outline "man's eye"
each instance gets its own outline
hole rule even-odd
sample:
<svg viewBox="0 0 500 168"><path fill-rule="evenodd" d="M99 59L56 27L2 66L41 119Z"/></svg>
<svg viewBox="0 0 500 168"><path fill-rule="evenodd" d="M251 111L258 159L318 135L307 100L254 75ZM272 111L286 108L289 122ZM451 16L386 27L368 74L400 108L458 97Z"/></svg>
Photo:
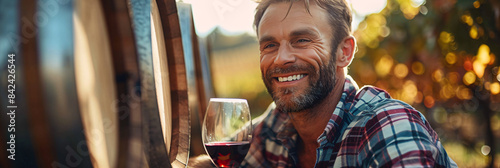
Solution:
<svg viewBox="0 0 500 168"><path fill-rule="evenodd" d="M306 39L298 39L297 42L298 43L310 42L310 40Z"/></svg>
<svg viewBox="0 0 500 168"><path fill-rule="evenodd" d="M270 43L272 44L268 44L264 46L264 49L271 48L271 47L275 47L277 45Z"/></svg>

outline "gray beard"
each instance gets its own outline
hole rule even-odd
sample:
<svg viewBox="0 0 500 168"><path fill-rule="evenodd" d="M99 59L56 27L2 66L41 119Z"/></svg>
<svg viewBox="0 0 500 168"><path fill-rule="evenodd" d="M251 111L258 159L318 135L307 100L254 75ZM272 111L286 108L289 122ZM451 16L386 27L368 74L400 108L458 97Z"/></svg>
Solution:
<svg viewBox="0 0 500 168"><path fill-rule="evenodd" d="M321 102L332 90L336 83L335 76L335 67L334 63L330 60L329 66L320 66L319 74L315 72L314 67L311 66L307 67L299 67L295 65L285 69L279 68L275 68L269 71L265 76L263 80L266 86L268 91L272 97L276 105L276 108L281 111L285 113L302 111L311 108L315 105ZM272 74L277 73L284 73L293 72L300 70L306 70L309 74L309 87L307 87L304 94L298 95L293 96L290 100L292 102L288 102L279 97L280 93L283 95L289 94L293 94L296 90L296 88L285 88L277 90L273 90L271 81L273 81Z"/></svg>

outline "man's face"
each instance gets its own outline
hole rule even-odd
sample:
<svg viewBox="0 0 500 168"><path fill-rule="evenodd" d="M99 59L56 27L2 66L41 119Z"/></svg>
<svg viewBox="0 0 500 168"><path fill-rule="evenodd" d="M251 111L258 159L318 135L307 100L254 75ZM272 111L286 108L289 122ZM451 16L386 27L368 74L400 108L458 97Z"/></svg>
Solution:
<svg viewBox="0 0 500 168"><path fill-rule="evenodd" d="M335 65L332 56L332 52L331 40L333 36L327 13L313 2L310 6L310 15L307 11L306 8L302 2L295 2L287 15L290 3L279 3L271 4L262 17L258 30L261 55L261 69L263 80L269 92L273 98L278 108L286 112L291 112L300 111L311 107L326 97L331 91L335 83Z"/></svg>

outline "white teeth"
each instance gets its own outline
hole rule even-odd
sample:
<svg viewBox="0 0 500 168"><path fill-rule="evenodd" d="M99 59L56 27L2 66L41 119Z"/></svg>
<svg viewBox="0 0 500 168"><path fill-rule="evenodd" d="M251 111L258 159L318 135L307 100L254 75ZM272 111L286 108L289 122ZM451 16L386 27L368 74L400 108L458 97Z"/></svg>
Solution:
<svg viewBox="0 0 500 168"><path fill-rule="evenodd" d="M281 82L293 81L298 80L303 78L305 76L302 74L298 75L294 75L286 77L278 77L278 81Z"/></svg>

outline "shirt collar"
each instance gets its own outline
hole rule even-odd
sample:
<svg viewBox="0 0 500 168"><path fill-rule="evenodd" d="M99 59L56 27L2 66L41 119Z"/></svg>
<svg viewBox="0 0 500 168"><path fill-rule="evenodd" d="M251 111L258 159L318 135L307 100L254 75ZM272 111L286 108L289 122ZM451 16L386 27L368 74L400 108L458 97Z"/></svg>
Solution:
<svg viewBox="0 0 500 168"><path fill-rule="evenodd" d="M349 112L350 108L354 102L356 96L356 92L359 90L357 85L353 79L348 75L344 83L344 87L343 92L339 101L335 109L332 114L328 123L325 128L323 133L319 136L317 141L320 145L324 145L328 142L334 142L338 140L341 134L353 119L353 115Z"/></svg>
<svg viewBox="0 0 500 168"><path fill-rule="evenodd" d="M276 136L278 140L280 140L285 147L290 150L295 150L296 142L298 134L292 123L288 114L279 110L275 109L278 111L278 115L279 119L283 120L283 124L282 124L275 130L278 134Z"/></svg>

